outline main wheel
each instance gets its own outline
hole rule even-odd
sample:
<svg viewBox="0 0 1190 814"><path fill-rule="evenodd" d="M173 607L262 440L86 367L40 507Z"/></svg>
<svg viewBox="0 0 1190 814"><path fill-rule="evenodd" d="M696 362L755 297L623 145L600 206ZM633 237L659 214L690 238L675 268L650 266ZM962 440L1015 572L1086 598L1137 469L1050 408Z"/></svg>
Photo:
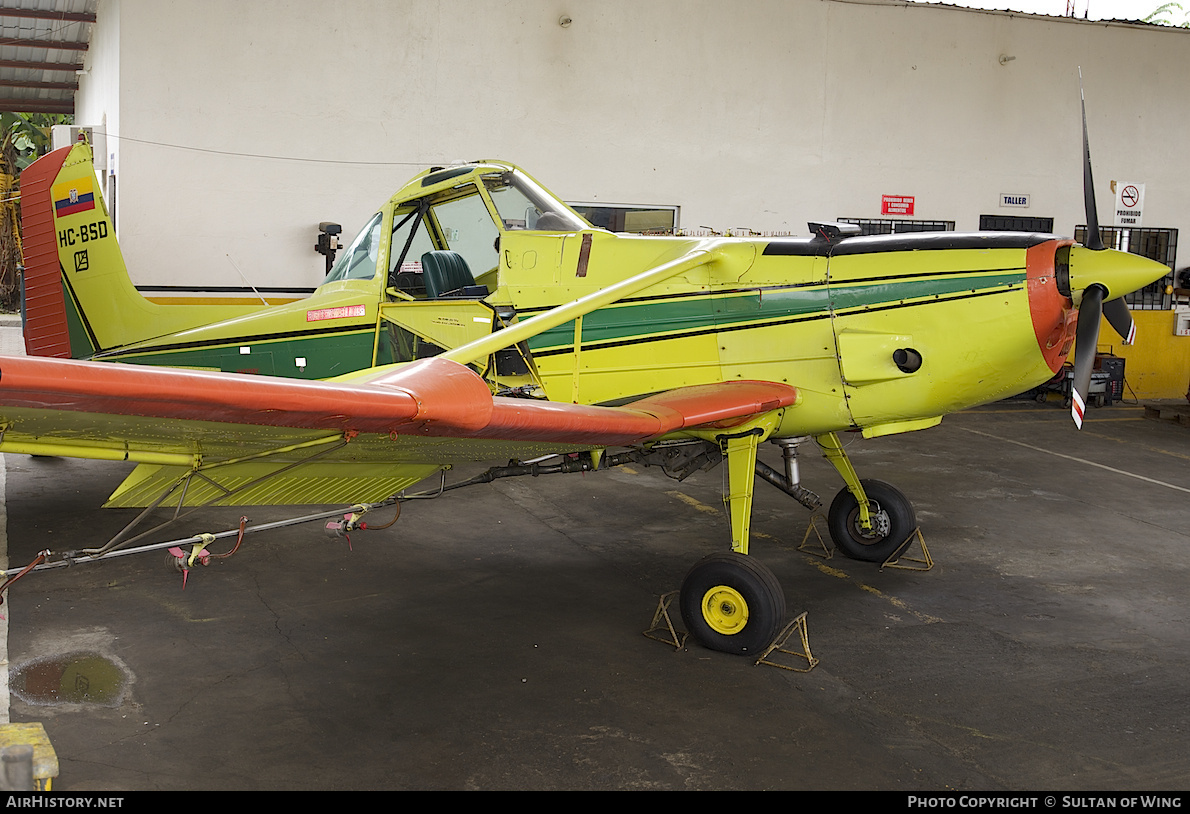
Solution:
<svg viewBox="0 0 1190 814"><path fill-rule="evenodd" d="M861 480L869 502L873 529L866 533L859 525L859 503L846 487L839 492L831 504L828 515L828 524L831 536L837 548L848 557L869 562L885 562L898 547L908 539L917 526L912 504L899 490L881 480Z"/></svg>
<svg viewBox="0 0 1190 814"><path fill-rule="evenodd" d="M752 557L732 552L723 552L708 556L694 565L683 580L680 596L681 614L688 631L706 648L741 655L759 652L775 638L785 617L785 597L776 578L769 569Z"/></svg>

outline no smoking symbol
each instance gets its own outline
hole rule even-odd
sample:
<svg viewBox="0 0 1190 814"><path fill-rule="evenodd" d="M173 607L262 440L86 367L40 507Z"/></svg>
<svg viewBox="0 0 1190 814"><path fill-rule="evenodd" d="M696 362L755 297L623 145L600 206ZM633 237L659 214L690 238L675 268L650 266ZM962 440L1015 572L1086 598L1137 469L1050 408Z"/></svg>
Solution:
<svg viewBox="0 0 1190 814"><path fill-rule="evenodd" d="M1121 193L1121 201L1125 206L1130 208L1136 206L1139 200L1139 191L1134 185L1126 185Z"/></svg>

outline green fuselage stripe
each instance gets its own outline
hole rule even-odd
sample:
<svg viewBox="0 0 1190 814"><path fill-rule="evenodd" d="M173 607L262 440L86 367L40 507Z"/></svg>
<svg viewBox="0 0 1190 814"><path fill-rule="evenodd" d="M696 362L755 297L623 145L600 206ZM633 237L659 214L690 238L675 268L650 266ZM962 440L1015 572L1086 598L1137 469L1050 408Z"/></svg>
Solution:
<svg viewBox="0 0 1190 814"><path fill-rule="evenodd" d="M78 307L77 298L65 274L61 276L62 284L62 289L71 354L73 358L88 358L95 353L97 345L93 332L82 311Z"/></svg>
<svg viewBox="0 0 1190 814"><path fill-rule="evenodd" d="M302 379L323 379L371 367L375 335L375 328L350 331L281 337L266 341L240 340L173 349L162 352L157 350L141 353L115 353L103 355L104 360L130 363L285 376ZM305 365L299 368L296 360L305 360ZM391 360L381 359L382 364Z"/></svg>
<svg viewBox="0 0 1190 814"><path fill-rule="evenodd" d="M628 340L642 341L809 319L826 318L833 312L890 307L898 304L992 293L1025 283L1024 270L998 270L997 273L911 280L870 282L865 281L822 284L806 287L781 287L725 292L707 292L681 299L661 298L655 300L620 303L583 316L582 339L583 347L622 344ZM568 351L574 344L574 325L573 320L529 339L531 351L545 355Z"/></svg>

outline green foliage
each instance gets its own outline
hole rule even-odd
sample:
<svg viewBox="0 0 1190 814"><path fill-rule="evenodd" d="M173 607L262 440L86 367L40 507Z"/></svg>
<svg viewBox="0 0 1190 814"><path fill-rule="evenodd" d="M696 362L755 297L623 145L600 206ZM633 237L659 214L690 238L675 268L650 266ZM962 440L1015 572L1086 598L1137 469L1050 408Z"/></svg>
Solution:
<svg viewBox="0 0 1190 814"><path fill-rule="evenodd" d="M14 171L18 173L44 153L48 152L50 145L50 126L58 124L71 124L72 117L65 114L25 113L3 112L0 116L0 151L9 172Z"/></svg>
<svg viewBox="0 0 1190 814"><path fill-rule="evenodd" d="M49 150L51 145L50 128L53 124L71 124L72 116L59 114L0 112L0 185L4 193L0 197L0 310L9 311L18 307L20 287L20 267L22 262L19 227L19 194L12 194L20 187L13 184L14 178L31 163Z"/></svg>
<svg viewBox="0 0 1190 814"><path fill-rule="evenodd" d="M1166 2L1142 19L1146 22L1181 27L1190 28L1190 14L1179 2ZM1176 22L1175 12L1182 16L1182 22Z"/></svg>

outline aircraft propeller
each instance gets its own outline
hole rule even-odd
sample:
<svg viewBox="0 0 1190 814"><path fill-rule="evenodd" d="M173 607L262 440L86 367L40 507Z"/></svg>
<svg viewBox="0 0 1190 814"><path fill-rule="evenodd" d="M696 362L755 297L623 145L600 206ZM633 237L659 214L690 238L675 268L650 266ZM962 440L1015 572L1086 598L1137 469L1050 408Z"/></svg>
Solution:
<svg viewBox="0 0 1190 814"><path fill-rule="evenodd" d="M1121 295L1105 301L1111 290L1104 282L1088 281L1083 288L1078 312L1071 406L1073 418L1077 427L1081 429L1097 348L1101 317L1106 317L1110 325L1121 337L1126 345L1132 344L1135 338L1135 325L1125 300ZM1084 251L1108 252L1100 233L1090 155L1087 121L1080 68L1080 101L1082 109L1082 130L1084 154L1083 169L1084 194L1087 228ZM1101 272L1108 271L1108 279L1114 276L1105 264L1099 268ZM1091 263L1092 269L1099 264Z"/></svg>

